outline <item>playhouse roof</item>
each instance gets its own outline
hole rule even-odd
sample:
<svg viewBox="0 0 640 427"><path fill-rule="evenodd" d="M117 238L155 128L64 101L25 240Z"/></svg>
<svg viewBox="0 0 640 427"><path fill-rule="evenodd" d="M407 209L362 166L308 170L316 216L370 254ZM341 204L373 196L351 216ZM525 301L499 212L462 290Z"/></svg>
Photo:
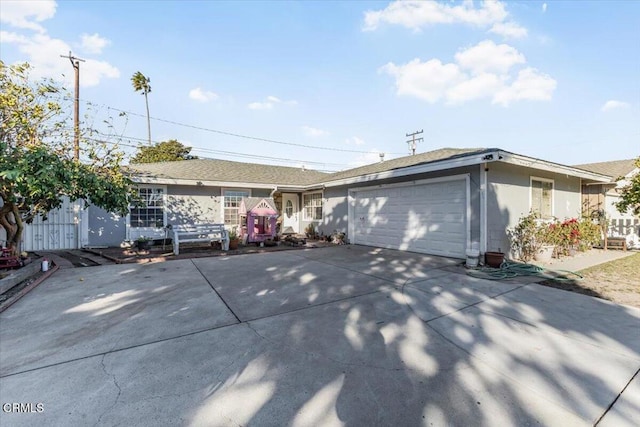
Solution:
<svg viewBox="0 0 640 427"><path fill-rule="evenodd" d="M278 215L278 211L275 206L274 198L252 197L246 197L242 199L242 200L239 212L241 214L253 213L261 216L270 215Z"/></svg>

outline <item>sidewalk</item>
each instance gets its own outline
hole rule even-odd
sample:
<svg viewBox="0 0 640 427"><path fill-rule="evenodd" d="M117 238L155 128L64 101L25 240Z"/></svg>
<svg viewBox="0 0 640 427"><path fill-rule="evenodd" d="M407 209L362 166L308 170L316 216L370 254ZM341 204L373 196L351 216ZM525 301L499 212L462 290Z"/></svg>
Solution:
<svg viewBox="0 0 640 427"><path fill-rule="evenodd" d="M566 256L559 259L554 258L549 263L540 263L533 260L533 264L551 270L565 270L575 272L594 266L633 255L638 252L635 250L626 250L628 251L616 250L592 249L587 252L581 252L572 257Z"/></svg>

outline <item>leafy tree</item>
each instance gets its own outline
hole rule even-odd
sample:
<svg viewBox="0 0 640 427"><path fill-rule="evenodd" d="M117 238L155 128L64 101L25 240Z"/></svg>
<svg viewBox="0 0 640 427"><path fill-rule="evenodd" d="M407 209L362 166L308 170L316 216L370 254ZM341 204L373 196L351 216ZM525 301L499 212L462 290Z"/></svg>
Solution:
<svg viewBox="0 0 640 427"><path fill-rule="evenodd" d="M624 213L630 209L636 215L640 215L640 171L633 176L629 180L621 189L620 192L621 200L615 205L619 212ZM635 162L635 166L640 169L640 157L638 157Z"/></svg>
<svg viewBox="0 0 640 427"><path fill-rule="evenodd" d="M149 145L152 145L151 138L151 132L150 119L148 99L148 93L151 93L150 79L142 74L139 70L131 77L132 84L135 92L142 92L145 98L146 110L147 116L148 138Z"/></svg>
<svg viewBox="0 0 640 427"><path fill-rule="evenodd" d="M139 146L136 155L131 159L131 163L147 163L169 161L174 161L194 159L198 157L190 155L191 148L185 146L173 138L172 140L161 142L153 146Z"/></svg>
<svg viewBox="0 0 640 427"><path fill-rule="evenodd" d="M17 254L25 223L31 223L39 214L45 219L49 211L61 206L66 195L72 200L84 200L87 206L93 204L109 211L124 214L128 211L131 182L120 170L123 154L118 145L83 137L81 143L83 155L81 161L73 158L73 127L69 122L70 105L65 106L64 90L51 80L29 81L29 64L7 66L0 60L0 227L5 228L8 246Z"/></svg>

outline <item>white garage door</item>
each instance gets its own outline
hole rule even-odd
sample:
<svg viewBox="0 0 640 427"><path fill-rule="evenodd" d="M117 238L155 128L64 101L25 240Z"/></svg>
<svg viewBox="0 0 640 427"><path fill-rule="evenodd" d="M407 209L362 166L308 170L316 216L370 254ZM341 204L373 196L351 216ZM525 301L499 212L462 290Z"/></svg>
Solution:
<svg viewBox="0 0 640 427"><path fill-rule="evenodd" d="M355 200L354 213L354 243L358 244L446 256L464 258L467 242L467 226L466 221L467 201L466 178L456 180L359 190L351 192Z"/></svg>

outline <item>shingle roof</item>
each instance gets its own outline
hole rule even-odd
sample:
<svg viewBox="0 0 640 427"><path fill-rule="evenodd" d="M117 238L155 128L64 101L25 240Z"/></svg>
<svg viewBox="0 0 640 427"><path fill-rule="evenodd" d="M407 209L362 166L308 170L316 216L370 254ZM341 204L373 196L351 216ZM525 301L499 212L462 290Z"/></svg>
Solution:
<svg viewBox="0 0 640 427"><path fill-rule="evenodd" d="M300 168L288 167L210 159L196 159L190 160L152 163L130 164L127 168L138 176L166 179L176 179L248 183L256 183L280 185L305 185L325 179L328 174L312 170L304 170Z"/></svg>
<svg viewBox="0 0 640 427"><path fill-rule="evenodd" d="M331 174L322 178L323 182L327 182L364 175L383 172L406 167L433 162L448 159L465 156L474 153L485 152L487 149L482 148L443 148L432 151L403 157L372 164Z"/></svg>
<svg viewBox="0 0 640 427"><path fill-rule="evenodd" d="M605 175L612 177L612 181L616 181L618 177L626 176L627 174L635 169L635 159L627 159L623 160L612 161L575 165L573 167Z"/></svg>
<svg viewBox="0 0 640 427"><path fill-rule="evenodd" d="M275 207L275 203L273 198L257 197L247 197L243 199L244 206L247 212L251 211L253 209L257 206L264 200L271 208L273 210L277 212L277 210Z"/></svg>

